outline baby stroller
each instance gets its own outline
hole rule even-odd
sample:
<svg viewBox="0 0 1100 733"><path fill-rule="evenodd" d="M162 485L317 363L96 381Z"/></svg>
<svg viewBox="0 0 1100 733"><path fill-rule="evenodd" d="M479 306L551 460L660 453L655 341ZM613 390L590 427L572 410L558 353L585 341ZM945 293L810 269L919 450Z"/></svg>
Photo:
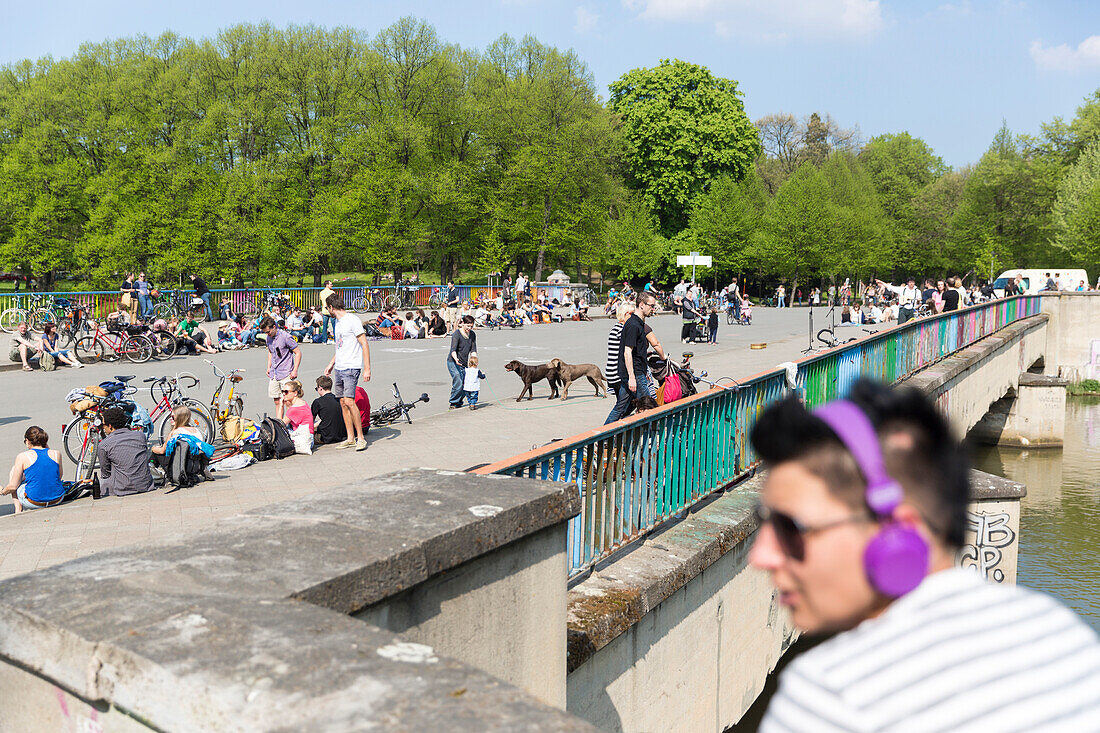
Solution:
<svg viewBox="0 0 1100 733"><path fill-rule="evenodd" d="M688 329L683 339L689 343L707 343L709 339L705 320L699 317Z"/></svg>

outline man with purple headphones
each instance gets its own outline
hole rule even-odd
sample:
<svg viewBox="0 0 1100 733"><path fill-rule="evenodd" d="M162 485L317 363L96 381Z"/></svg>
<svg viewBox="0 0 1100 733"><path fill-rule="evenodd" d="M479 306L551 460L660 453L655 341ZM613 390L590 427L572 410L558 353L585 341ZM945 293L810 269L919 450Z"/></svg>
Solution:
<svg viewBox="0 0 1100 733"><path fill-rule="evenodd" d="M789 609L793 623L807 635L834 635L798 657L784 669L761 726L761 731L931 731L1100 730L1100 639L1075 614L1045 594L983 580L973 571L954 567L954 554L964 541L969 487L966 455L933 404L915 389L893 389L861 380L847 397L808 412L795 397L782 401L762 414L752 433L753 446L769 469L758 507L760 527L749 557L752 566L770 572L780 603Z"/></svg>

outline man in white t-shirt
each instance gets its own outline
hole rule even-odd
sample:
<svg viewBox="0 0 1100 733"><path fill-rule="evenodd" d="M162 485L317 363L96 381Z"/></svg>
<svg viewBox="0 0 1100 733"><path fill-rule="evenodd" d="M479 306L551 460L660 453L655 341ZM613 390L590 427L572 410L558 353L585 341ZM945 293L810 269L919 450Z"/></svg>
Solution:
<svg viewBox="0 0 1100 733"><path fill-rule="evenodd" d="M757 508L758 529L748 561L771 575L779 603L790 610L792 623L806 635L833 635L788 663L759 729L765 733L777 731L1095 731L1100 721L1100 639L1073 612L1048 595L983 578L975 568L955 567L955 556L965 541L968 523L969 471L965 453L934 404L915 388L894 389L866 380L855 383L848 397L808 411L795 395L772 405L756 422L750 439L768 470Z"/></svg>
<svg viewBox="0 0 1100 733"><path fill-rule="evenodd" d="M347 441L337 446L345 448L354 446L358 452L367 449L359 412L355 402L356 387L360 377L368 383L371 378L369 347L363 324L358 317L347 312L342 297L338 294L333 294L325 301L330 313L336 318L335 331L335 354L323 373L333 378L333 392L340 402L348 437Z"/></svg>

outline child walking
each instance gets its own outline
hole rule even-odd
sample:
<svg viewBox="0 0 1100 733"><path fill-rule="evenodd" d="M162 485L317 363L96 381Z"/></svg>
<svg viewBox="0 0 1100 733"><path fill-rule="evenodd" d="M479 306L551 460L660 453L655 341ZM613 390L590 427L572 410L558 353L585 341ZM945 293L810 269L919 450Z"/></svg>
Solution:
<svg viewBox="0 0 1100 733"><path fill-rule="evenodd" d="M480 380L487 377L478 369L479 360L475 354L468 357L468 365L465 371L463 389L465 398L468 403L470 410L476 410L480 385Z"/></svg>
<svg viewBox="0 0 1100 733"><path fill-rule="evenodd" d="M717 335L719 323L719 320L717 308L712 307L707 318L708 334L709 334L708 343L717 345Z"/></svg>

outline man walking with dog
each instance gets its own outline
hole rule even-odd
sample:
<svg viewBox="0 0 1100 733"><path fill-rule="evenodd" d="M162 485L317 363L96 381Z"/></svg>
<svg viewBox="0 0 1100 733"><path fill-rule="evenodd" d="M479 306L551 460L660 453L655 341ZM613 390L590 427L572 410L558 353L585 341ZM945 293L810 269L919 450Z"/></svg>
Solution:
<svg viewBox="0 0 1100 733"><path fill-rule="evenodd" d="M644 292L638 295L636 309L623 323L619 339L617 377L620 381L616 393L616 402L604 424L608 424L629 415L635 398L650 396L647 357L649 345L645 328L645 318L653 313L656 300L652 294Z"/></svg>

